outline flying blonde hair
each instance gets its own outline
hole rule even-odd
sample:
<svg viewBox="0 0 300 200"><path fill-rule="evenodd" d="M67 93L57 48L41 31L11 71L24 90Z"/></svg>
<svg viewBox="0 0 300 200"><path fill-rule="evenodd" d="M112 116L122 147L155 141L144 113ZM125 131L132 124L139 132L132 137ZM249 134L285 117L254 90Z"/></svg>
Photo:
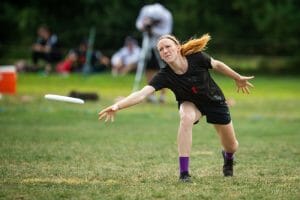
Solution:
<svg viewBox="0 0 300 200"><path fill-rule="evenodd" d="M208 42L211 38L209 34L207 33L198 38L193 38L182 44L181 45L179 41L175 36L171 35L164 35L160 37L158 41L159 41L162 39L167 39L171 40L176 44L181 46L181 54L184 56L192 54L204 50Z"/></svg>

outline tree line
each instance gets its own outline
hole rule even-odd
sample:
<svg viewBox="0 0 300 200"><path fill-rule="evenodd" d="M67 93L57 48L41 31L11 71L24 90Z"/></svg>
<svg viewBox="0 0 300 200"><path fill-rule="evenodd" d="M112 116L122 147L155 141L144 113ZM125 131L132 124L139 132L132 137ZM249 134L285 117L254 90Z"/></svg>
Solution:
<svg viewBox="0 0 300 200"><path fill-rule="evenodd" d="M222 53L249 54L278 55L300 55L299 49L300 41L299 42L300 28L299 24L300 18L300 1L294 0L249 0L245 1L239 0L164 0L160 1L140 0L59 0L25 0L21 1L13 0L2 0L0 6L0 22L1 26L0 33L0 45L26 45L30 44L34 41L37 27L41 24L47 24L52 30L58 34L65 47L72 47L83 38L88 36L89 31L91 27L96 27L96 47L109 51L119 48L123 43L125 36L132 35L141 41L141 34L136 30L135 21L142 6L149 3L159 2L169 9L173 15L174 21L173 33L181 40L186 40L193 36L199 36L204 33L210 33L213 39L210 48L214 51Z"/></svg>

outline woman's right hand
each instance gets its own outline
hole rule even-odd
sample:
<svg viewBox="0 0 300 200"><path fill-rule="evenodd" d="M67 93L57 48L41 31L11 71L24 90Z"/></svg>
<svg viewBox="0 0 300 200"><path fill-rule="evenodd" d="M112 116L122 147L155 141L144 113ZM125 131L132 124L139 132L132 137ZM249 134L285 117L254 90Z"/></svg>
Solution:
<svg viewBox="0 0 300 200"><path fill-rule="evenodd" d="M109 121L110 120L112 122L114 122L114 118L116 113L118 109L118 106L117 105L113 105L111 106L110 106L104 109L98 113L98 117L99 115L98 119L101 120L105 118L105 122Z"/></svg>
<svg viewBox="0 0 300 200"><path fill-rule="evenodd" d="M98 113L99 117L98 119L101 120L105 118L105 122L109 121L109 119L112 123L114 120L115 115L117 111L123 109L137 104L143 101L144 99L155 91L155 88L151 86L147 85L142 89L136 92L131 93L130 95L125 98L124 98L113 105L108 107L104 109Z"/></svg>

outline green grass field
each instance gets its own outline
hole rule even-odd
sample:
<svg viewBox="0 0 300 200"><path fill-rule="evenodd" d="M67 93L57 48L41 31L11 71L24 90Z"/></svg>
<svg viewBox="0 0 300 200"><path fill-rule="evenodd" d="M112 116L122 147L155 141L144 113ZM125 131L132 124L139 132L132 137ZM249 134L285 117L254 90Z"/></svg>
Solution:
<svg viewBox="0 0 300 200"><path fill-rule="evenodd" d="M56 76L27 75L21 74L18 78L18 96L3 96L0 102L0 199L224 199L300 199L300 84L299 77L278 77L258 76L253 82L255 88L250 95L237 94L233 81L215 74L215 78L227 97L237 102L231 109L232 116L240 145L236 158L235 174L234 178L224 178L221 173L222 161L218 138L212 126L206 123L204 118L194 128L191 161L192 184L178 183L178 164L176 140L178 121L177 107L172 94L168 92L166 105L156 105L144 103L118 113L116 120L113 124L104 124L97 120L97 112L111 103L118 96L126 95L131 92L133 76L114 78L107 74L88 76L73 75L68 77ZM97 92L102 98L97 102L88 102L83 105L49 101L43 99L44 94L51 93L66 95L73 89L85 92Z"/></svg>

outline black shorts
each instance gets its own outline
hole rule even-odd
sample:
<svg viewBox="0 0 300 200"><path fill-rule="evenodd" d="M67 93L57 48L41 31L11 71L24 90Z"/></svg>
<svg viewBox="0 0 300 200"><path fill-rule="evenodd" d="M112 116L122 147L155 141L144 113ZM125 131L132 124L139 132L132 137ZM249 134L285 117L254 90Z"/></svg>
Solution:
<svg viewBox="0 0 300 200"><path fill-rule="evenodd" d="M220 124L225 125L230 123L231 122L231 118L228 106L226 102L219 102L221 103L207 104L195 104L195 105L199 110L204 117L205 114L207 123L216 124ZM178 107L180 107L180 104L184 102L178 102ZM197 121L193 124L196 124L200 121Z"/></svg>

